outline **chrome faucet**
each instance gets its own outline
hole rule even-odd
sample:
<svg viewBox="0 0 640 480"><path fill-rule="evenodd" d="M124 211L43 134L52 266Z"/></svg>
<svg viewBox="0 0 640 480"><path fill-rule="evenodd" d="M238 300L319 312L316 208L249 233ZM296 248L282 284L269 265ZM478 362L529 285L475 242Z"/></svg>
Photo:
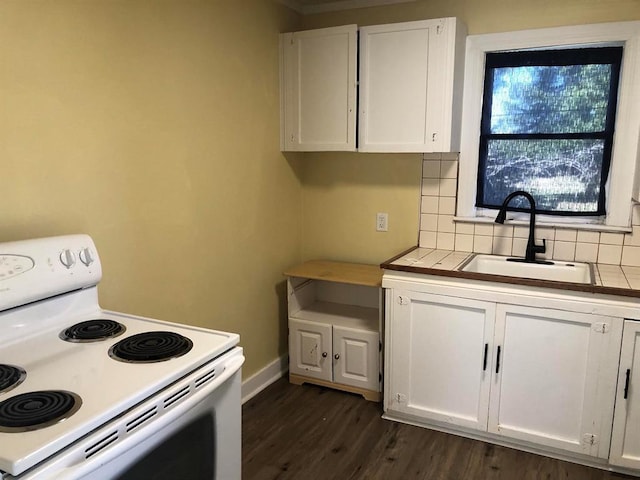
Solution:
<svg viewBox="0 0 640 480"><path fill-rule="evenodd" d="M513 198L521 196L525 197L529 203L529 211L530 215L528 240L524 259L509 258L508 261L517 261L529 263L535 263L550 264L554 263L542 260L536 260L536 253L546 253L546 240L543 239L543 245L535 245L535 218L536 210L535 201L532 195L525 191L514 191L507 196L504 200L497 216L495 222L500 224L504 224L509 204Z"/></svg>

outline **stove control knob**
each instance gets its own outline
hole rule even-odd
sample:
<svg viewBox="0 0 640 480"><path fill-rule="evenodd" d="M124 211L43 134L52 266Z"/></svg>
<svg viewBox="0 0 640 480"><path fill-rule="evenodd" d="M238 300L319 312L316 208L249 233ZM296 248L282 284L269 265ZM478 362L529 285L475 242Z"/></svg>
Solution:
<svg viewBox="0 0 640 480"><path fill-rule="evenodd" d="M60 254L60 262L68 269L72 267L75 263L76 259L75 260L75 255L68 249L64 249Z"/></svg>
<svg viewBox="0 0 640 480"><path fill-rule="evenodd" d="M82 263L86 266L88 266L94 262L94 259L89 248L83 248L79 253L79 258Z"/></svg>

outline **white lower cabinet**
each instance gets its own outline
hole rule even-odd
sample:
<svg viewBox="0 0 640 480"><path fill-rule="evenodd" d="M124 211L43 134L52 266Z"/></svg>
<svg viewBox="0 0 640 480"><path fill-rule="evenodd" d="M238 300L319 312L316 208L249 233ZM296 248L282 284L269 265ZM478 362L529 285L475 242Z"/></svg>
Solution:
<svg viewBox="0 0 640 480"><path fill-rule="evenodd" d="M379 331L360 330L346 327L333 326L333 350L334 354L333 375L333 381L340 384L353 386L368 390L379 391L380 376L379 359L380 344Z"/></svg>
<svg viewBox="0 0 640 480"><path fill-rule="evenodd" d="M622 319L597 315L534 307L524 307L498 304L497 308L494 347L494 367L492 373L488 432L571 452L606 458L608 454L609 437L611 429L612 392L599 383L602 377L614 378L615 374Z"/></svg>
<svg viewBox="0 0 640 480"><path fill-rule="evenodd" d="M356 387L367 390L377 391L379 384L379 332L322 323L317 321L305 321L291 318L289 322L290 348L290 374Z"/></svg>
<svg viewBox="0 0 640 480"><path fill-rule="evenodd" d="M490 361L488 349L492 342L495 307L492 303L461 299L455 302L447 297L418 292L393 291L393 316L387 325L391 342L390 357L392 368L387 376L391 396L388 400L389 409L423 418L476 429L486 429L490 382Z"/></svg>
<svg viewBox="0 0 640 480"><path fill-rule="evenodd" d="M404 282L403 288L387 288L386 293L386 361L385 410L387 417L407 420L467 434L474 432L489 439L536 448L606 459L609 454L616 378L623 320L619 317L588 313L575 311L574 303L554 300L552 308L504 303L495 300L517 301L514 296L484 292L469 295L466 289L431 286L415 286ZM633 446L640 455L640 435L634 432ZM540 299L535 299L529 304L540 305ZM634 413L640 419L640 409Z"/></svg>
<svg viewBox="0 0 640 480"><path fill-rule="evenodd" d="M616 395L615 412L611 445L610 463L627 468L640 469L640 421L640 322L627 320L624 324L624 330L618 378L618 386Z"/></svg>
<svg viewBox="0 0 640 480"><path fill-rule="evenodd" d="M333 356L332 325L293 319L289 319L289 352L290 360L289 369L291 374L302 375L321 380L332 381L333 377L331 361Z"/></svg>
<svg viewBox="0 0 640 480"><path fill-rule="evenodd" d="M285 272L287 276L289 343L289 380L295 384L311 383L360 394L369 400L380 402L382 381L381 362L381 284L382 273L378 266L317 260L293 267Z"/></svg>

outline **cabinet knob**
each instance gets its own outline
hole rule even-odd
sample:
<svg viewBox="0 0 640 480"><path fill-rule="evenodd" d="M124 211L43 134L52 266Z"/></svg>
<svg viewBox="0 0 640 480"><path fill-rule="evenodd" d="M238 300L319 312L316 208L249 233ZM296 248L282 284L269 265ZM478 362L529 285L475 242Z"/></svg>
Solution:
<svg viewBox="0 0 640 480"><path fill-rule="evenodd" d="M335 354L334 357L337 361L340 357L340 356L339 354Z"/></svg>
<svg viewBox="0 0 640 480"><path fill-rule="evenodd" d="M325 358L326 358L328 354L326 353L328 352L322 352L322 357Z"/></svg>

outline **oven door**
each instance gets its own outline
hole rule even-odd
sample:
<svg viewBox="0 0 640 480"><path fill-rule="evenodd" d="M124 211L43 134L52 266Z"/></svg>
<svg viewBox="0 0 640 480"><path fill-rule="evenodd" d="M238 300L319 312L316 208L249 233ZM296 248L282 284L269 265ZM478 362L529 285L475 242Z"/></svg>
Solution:
<svg viewBox="0 0 640 480"><path fill-rule="evenodd" d="M244 361L241 347L236 347L212 363L207 364L115 420L46 461L17 477L8 476L7 479L104 480L131 480L150 479L163 480L183 478L192 480L241 479L241 366Z"/></svg>

